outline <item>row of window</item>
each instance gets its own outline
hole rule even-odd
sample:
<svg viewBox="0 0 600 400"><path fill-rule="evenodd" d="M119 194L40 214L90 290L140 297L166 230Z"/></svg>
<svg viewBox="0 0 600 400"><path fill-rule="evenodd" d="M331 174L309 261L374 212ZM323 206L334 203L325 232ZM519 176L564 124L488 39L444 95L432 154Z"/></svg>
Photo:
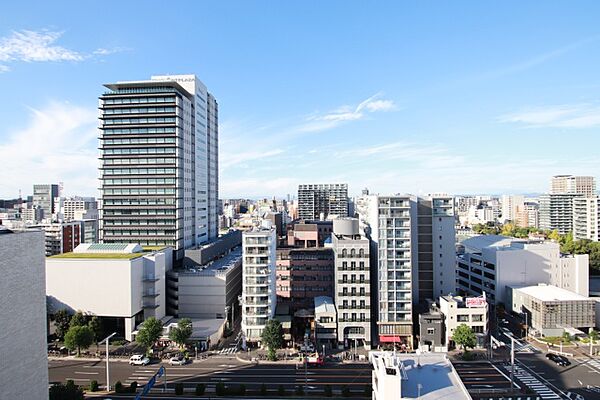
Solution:
<svg viewBox="0 0 600 400"><path fill-rule="evenodd" d="M159 230L161 229L154 230L110 230L104 229L103 231L105 236L164 236L172 236L176 234L176 230Z"/></svg>
<svg viewBox="0 0 600 400"><path fill-rule="evenodd" d="M177 109L174 107L144 107L142 108L123 108L105 109L103 113L107 115L130 114L136 114L159 113L174 113Z"/></svg>
<svg viewBox="0 0 600 400"><path fill-rule="evenodd" d="M124 139L101 139L104 141L104 145L110 145L133 144L167 144L176 142L177 138L171 137L169 138L146 138ZM128 154L127 152L122 154ZM114 154L119 154L118 152ZM135 154L134 152L130 154ZM108 150L104 150L105 152Z"/></svg>
<svg viewBox="0 0 600 400"><path fill-rule="evenodd" d="M149 175L157 174L155 175L166 174L176 174L176 168L115 168L113 169L104 169L104 175L146 175L151 174Z"/></svg>
<svg viewBox="0 0 600 400"><path fill-rule="evenodd" d="M154 185L171 184L175 184L176 180L175 178L124 178L122 179L105 179L104 182L105 185Z"/></svg>
<svg viewBox="0 0 600 400"><path fill-rule="evenodd" d="M121 164L174 164L177 160L174 158L116 158L112 159L104 159L103 162L104 165Z"/></svg>
<svg viewBox="0 0 600 400"><path fill-rule="evenodd" d="M128 226L149 225L153 226L154 225L175 225L176 220L172 219L164 219L166 220L159 219L145 220L142 219L138 220L104 220L104 225L106 228L114 226Z"/></svg>
<svg viewBox="0 0 600 400"><path fill-rule="evenodd" d="M158 147L156 148L152 147L149 148L136 148L114 149L105 149L103 153L105 155L112 155L131 154L135 155L139 154L143 155L144 154L176 154L176 147Z"/></svg>
<svg viewBox="0 0 600 400"><path fill-rule="evenodd" d="M104 99L104 104L130 104L151 103L170 103L175 102L176 97L139 97L137 98L112 98Z"/></svg>
<svg viewBox="0 0 600 400"><path fill-rule="evenodd" d="M172 134L176 133L176 127L151 127L147 128L108 128L103 131L105 135L118 134Z"/></svg>
<svg viewBox="0 0 600 400"><path fill-rule="evenodd" d="M152 210L144 209L133 209L131 210L104 210L103 215L106 216L119 216L140 215L176 215L176 209L150 209Z"/></svg>
<svg viewBox="0 0 600 400"><path fill-rule="evenodd" d="M133 124L156 123L176 123L176 117L150 117L148 118L125 118L105 119L103 122L104 125L114 125Z"/></svg>
<svg viewBox="0 0 600 400"><path fill-rule="evenodd" d="M136 206L148 206L161 205L159 206L168 205L175 205L177 201L173 198L152 198L150 199L103 199L104 205L112 206L113 205Z"/></svg>
<svg viewBox="0 0 600 400"><path fill-rule="evenodd" d="M136 188L132 189L126 188L120 189L104 189L103 191L105 195L142 195L146 194L150 195L159 194L175 194L175 188Z"/></svg>

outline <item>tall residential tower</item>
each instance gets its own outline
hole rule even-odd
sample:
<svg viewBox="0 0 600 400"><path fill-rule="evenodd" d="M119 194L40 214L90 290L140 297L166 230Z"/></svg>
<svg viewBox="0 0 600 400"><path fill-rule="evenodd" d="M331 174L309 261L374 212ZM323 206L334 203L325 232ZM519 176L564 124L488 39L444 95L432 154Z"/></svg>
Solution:
<svg viewBox="0 0 600 400"><path fill-rule="evenodd" d="M311 220L320 219L321 214L325 217L348 217L348 188L347 184L301 184L298 189L299 219Z"/></svg>
<svg viewBox="0 0 600 400"><path fill-rule="evenodd" d="M183 256L183 250L208 241L218 235L217 201L218 197L218 105L203 83L194 75L175 75L171 76L154 76L150 80L122 82L104 85L109 90L100 97L100 138L101 160L100 240L104 243L139 243L146 246L173 246L177 260Z"/></svg>

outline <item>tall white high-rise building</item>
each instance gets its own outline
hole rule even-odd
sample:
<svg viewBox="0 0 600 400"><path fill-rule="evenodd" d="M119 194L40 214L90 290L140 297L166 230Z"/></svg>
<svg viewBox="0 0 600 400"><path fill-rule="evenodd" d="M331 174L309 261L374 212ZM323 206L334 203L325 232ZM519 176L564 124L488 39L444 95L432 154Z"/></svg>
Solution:
<svg viewBox="0 0 600 400"><path fill-rule="evenodd" d="M546 230L557 230L559 234L567 234L573 230L573 202L575 198L584 197L584 194L568 193L551 193L539 196L539 228Z"/></svg>
<svg viewBox="0 0 600 400"><path fill-rule="evenodd" d="M248 342L260 342L262 333L267 321L275 316L276 304L276 246L277 238L275 229L268 221L264 221L262 226L254 228L253 230L244 232L242 236L243 255L242 266L242 330Z"/></svg>
<svg viewBox="0 0 600 400"><path fill-rule="evenodd" d="M550 194L581 194L586 197L590 197L596 195L596 185L595 178L592 176L557 175L552 177Z"/></svg>
<svg viewBox="0 0 600 400"><path fill-rule="evenodd" d="M600 241L600 197L594 196L595 197L579 198L573 198L573 239L576 240L588 239L594 241Z"/></svg>
<svg viewBox="0 0 600 400"><path fill-rule="evenodd" d="M503 195L501 199L502 215L502 221L509 221L516 222L519 217L519 213L524 210L524 196L520 195Z"/></svg>
<svg viewBox="0 0 600 400"><path fill-rule="evenodd" d="M183 257L183 250L209 241L218 235L218 105L203 83L194 75L174 75L170 76L153 76L150 80L122 82L104 85L109 90L100 97L101 163L100 240L105 243L138 243L148 246L173 246L177 260Z"/></svg>
<svg viewBox="0 0 600 400"><path fill-rule="evenodd" d="M455 291L455 218L453 197L445 195L433 195L426 197L419 197L411 195L395 195L391 196L367 195L357 199L357 209L363 229L372 242L372 263L377 266L377 285L373 285L373 290L377 290L378 312L378 338L381 343L389 342L406 344L410 348L413 344L413 312L418 304Z"/></svg>

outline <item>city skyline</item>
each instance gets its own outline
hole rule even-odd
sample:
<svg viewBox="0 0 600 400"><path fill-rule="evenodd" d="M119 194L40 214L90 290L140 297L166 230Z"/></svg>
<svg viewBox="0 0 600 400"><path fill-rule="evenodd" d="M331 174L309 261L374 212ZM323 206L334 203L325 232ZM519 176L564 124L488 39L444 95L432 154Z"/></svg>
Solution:
<svg viewBox="0 0 600 400"><path fill-rule="evenodd" d="M314 8L291 4L278 4L267 10L237 1L224 4L191 4L178 8L157 6L144 10L121 4L122 12L136 12L141 22L86 17L81 10L40 3L37 15L23 12L23 5L6 5L0 24L0 83L11 96L0 99L0 157L9 167L1 179L0 198L17 198L19 188L25 195L33 184L64 182L65 194L98 196L98 94L106 82L141 79L162 73L197 74L212 89L220 105L220 198L283 196L297 193L298 183L348 182L350 196L358 194L364 186L377 193L541 193L549 191L549 177L560 174L600 176L600 163L595 155L600 139L594 132L600 125L599 82L594 69L599 57L600 36L594 18L600 6L583 2L577 7L512 3L491 8L470 4L468 16L462 6L438 4L435 9L388 3L376 8L356 4L350 8L334 2ZM170 27L166 33L143 25L164 7L163 17ZM200 28L174 23L183 14L209 16ZM90 4L85 15L106 15L106 6Z"/></svg>

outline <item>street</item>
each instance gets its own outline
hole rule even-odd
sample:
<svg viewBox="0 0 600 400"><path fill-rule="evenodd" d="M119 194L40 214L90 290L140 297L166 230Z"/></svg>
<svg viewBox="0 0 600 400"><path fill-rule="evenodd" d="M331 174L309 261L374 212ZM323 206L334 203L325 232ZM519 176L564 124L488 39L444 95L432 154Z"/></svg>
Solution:
<svg viewBox="0 0 600 400"><path fill-rule="evenodd" d="M110 361L110 371L111 387L119 380L126 386L134 381L143 386L163 365L166 369L167 389L172 393L175 383L180 381L191 394L196 384L203 383L207 385L207 391L214 392L214 387L219 381L234 387L244 383L248 391L257 391L264 382L270 392L275 392L281 384L289 395L297 386L302 386L307 393L314 392L322 393L326 385L331 386L334 393L339 392L345 384L355 394L363 394L366 386L371 383L371 368L369 364L328 363L321 367L305 368L289 362L267 363L257 365L240 362L235 357L218 355L183 366L170 366L166 363L155 363L145 366L131 366L125 361ZM100 387L104 387L106 379L105 361L50 360L49 365L50 382L63 382L71 378L77 385L89 385L91 380L97 380ZM155 387L157 392L163 388L164 380L159 378Z"/></svg>

